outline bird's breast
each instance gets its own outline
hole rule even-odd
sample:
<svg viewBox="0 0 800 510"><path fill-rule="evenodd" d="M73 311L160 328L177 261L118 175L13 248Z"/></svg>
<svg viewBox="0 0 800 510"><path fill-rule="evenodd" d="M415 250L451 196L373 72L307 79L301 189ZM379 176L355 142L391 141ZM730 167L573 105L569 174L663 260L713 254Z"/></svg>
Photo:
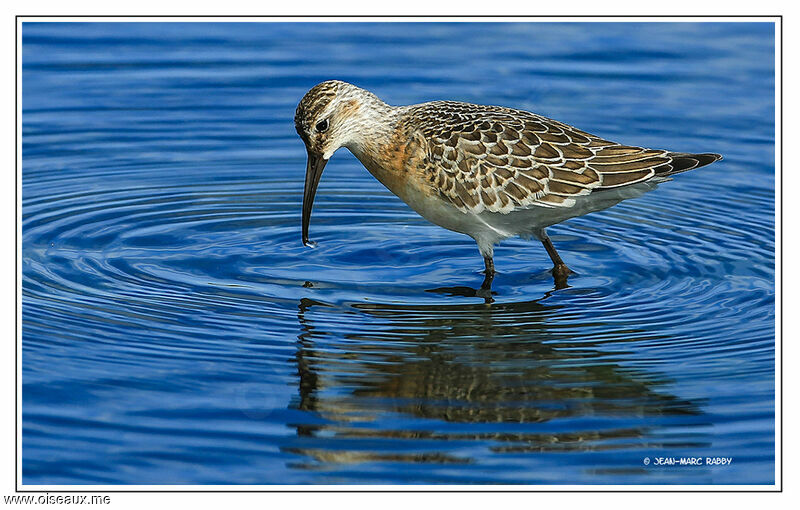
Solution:
<svg viewBox="0 0 800 510"><path fill-rule="evenodd" d="M382 141L373 140L356 147L352 151L372 175L396 195L408 203L407 195L410 188L420 192L426 192L431 193L429 186L426 186L418 162L425 157L420 145L414 138L400 132L396 132Z"/></svg>

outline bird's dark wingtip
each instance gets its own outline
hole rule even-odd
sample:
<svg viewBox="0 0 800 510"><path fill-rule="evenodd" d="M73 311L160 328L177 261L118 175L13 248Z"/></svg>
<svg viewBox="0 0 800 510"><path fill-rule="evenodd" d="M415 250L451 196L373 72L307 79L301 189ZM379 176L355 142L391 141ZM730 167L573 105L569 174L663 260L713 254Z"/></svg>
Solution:
<svg viewBox="0 0 800 510"><path fill-rule="evenodd" d="M668 154L672 159L668 168L665 174L670 175L702 167L723 159L722 155L715 153L681 153L673 152Z"/></svg>

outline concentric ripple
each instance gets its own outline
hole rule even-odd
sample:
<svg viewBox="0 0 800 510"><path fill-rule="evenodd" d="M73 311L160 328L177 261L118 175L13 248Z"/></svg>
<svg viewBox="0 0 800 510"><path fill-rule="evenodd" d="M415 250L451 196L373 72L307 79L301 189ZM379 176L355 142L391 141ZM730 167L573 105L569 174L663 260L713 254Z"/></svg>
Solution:
<svg viewBox="0 0 800 510"><path fill-rule="evenodd" d="M489 25L422 24L410 39L407 25L331 24L308 31L304 25L102 25L25 25L24 40L22 243L23 359L23 482L27 484L213 483L217 484L326 483L772 483L774 475L775 233L771 125L763 120L772 100L763 84L770 41L759 26L642 25L639 37L619 25ZM318 56L300 48L345 38L374 52L346 51L354 70L369 66L389 78L371 85L393 102L448 97L534 108L528 101L561 105L559 91L573 90L574 109L559 113L581 127L644 144L721 152L725 161L681 176L639 199L551 228L550 237L575 273L568 289L554 290L547 256L537 241L509 240L497 247L493 303L477 296L483 264L472 239L430 225L372 179L352 156L339 152L325 170L311 221L312 250L299 243L304 152L291 123L294 105L306 87L337 74L343 48ZM512 39L543 37L596 48L611 34L636 57L685 71L675 84L619 66L617 79L607 80L616 63L566 50L538 56L533 71L529 51L508 52ZM528 78L508 78L520 97L489 97L481 80L472 89L437 65L415 77L392 71L394 64L469 48L475 65L525 69ZM671 121L655 128L635 115L637 98L607 106L630 123L609 126L594 108L599 88L625 85L661 99L648 116ZM703 124L680 107L688 96L718 98L723 95L743 102L736 112L750 120L751 133L738 132L725 104L709 101ZM652 468L641 459L654 456L734 457L730 467ZM742 83L710 84L705 76L734 57ZM531 75L545 78L554 91L524 88ZM728 42L720 46L685 35L694 30ZM653 37L676 53L645 49ZM564 69L585 76L578 85Z"/></svg>

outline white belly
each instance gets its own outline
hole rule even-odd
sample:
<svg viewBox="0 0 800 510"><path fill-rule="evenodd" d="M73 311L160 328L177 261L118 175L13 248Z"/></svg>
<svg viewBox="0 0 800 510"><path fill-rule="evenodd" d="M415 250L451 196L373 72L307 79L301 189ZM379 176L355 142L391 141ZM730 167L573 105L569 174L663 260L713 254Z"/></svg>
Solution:
<svg viewBox="0 0 800 510"><path fill-rule="evenodd" d="M575 205L569 208L536 206L517 209L506 214L485 211L478 214L463 212L449 202L432 195L426 194L408 184L401 190L391 190L415 211L429 221L444 228L469 235L476 241L482 254L491 256L493 251L492 246L503 239L519 235L526 237L541 238L545 228L572 218L608 208L626 199L638 197L656 187L656 182L647 182L610 190L595 192L589 195L577 198Z"/></svg>
<svg viewBox="0 0 800 510"><path fill-rule="evenodd" d="M496 222L491 216L499 216L492 213L475 214L470 212L463 212L449 202L435 196L424 193L408 184L403 190L392 190L397 195L416 212L429 221L444 228L471 236L477 242L482 253L486 255L492 255L492 245L506 238L516 235L514 231Z"/></svg>

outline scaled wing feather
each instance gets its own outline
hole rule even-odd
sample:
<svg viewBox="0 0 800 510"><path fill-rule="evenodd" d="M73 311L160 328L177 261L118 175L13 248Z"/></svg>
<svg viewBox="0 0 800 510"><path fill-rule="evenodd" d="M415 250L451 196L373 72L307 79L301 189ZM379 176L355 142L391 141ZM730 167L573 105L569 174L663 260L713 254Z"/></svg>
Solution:
<svg viewBox="0 0 800 510"><path fill-rule="evenodd" d="M484 211L508 213L516 209L535 206L548 207L572 207L577 198L596 191L630 185L645 181L657 175L668 175L716 161L715 155L692 155L620 145L579 130L568 125L528 112L506 108L445 101L417 105L411 113L427 146L425 171L428 179L441 196L465 212L479 213Z"/></svg>

